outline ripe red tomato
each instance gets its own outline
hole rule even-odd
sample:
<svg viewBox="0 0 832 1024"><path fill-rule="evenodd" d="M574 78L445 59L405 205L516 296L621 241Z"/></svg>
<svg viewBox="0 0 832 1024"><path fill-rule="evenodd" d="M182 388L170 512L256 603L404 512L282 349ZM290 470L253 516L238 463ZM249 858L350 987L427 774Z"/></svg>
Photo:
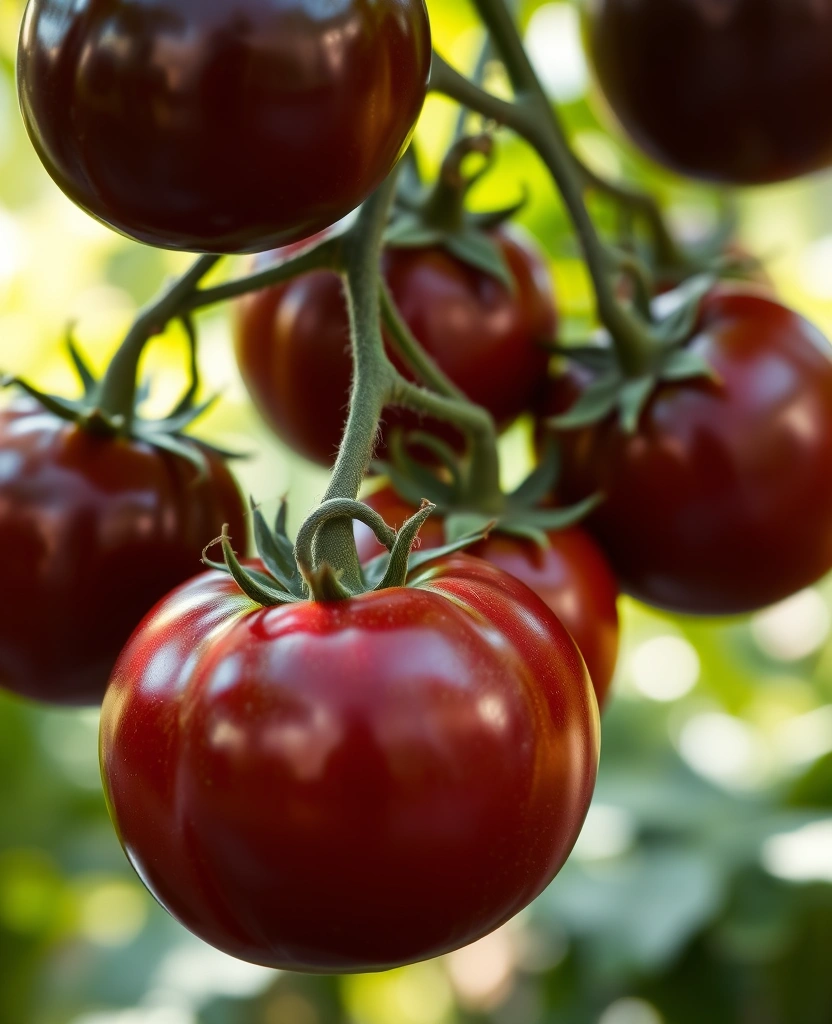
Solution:
<svg viewBox="0 0 832 1024"><path fill-rule="evenodd" d="M382 182L406 147L424 101L431 56L430 29L423 0L341 0L337 3L293 0L30 0L23 24L18 61L19 93L28 132L49 173L73 201L104 223L147 244L175 249L223 253L259 251L311 235L350 212Z"/></svg>
<svg viewBox="0 0 832 1024"><path fill-rule="evenodd" d="M466 550L467 554L481 558L517 578L533 590L558 617L573 637L586 662L599 706L604 706L617 661L619 642L619 624L617 610L618 587L609 565L593 539L583 529L571 528L549 533L550 547L545 551L532 541L497 532ZM399 528L415 511L389 487L385 487L364 499L389 525ZM433 515L420 529L419 538L421 551L437 548L445 544L443 520ZM359 557L363 563L383 553L384 549L369 529L356 521L355 530Z"/></svg>
<svg viewBox="0 0 832 1024"><path fill-rule="evenodd" d="M517 284L513 292L491 275L462 262L441 248L391 249L384 253L383 270L400 311L419 341L451 379L476 403L484 406L504 425L532 406L540 392L548 360L544 344L554 340L557 319L549 273L542 256L515 233L500 229L495 235ZM241 373L261 413L282 440L306 458L328 465L334 461L344 428L352 370L346 307L339 278L330 271L317 271L247 297L238 304L236 350ZM420 420L412 414L390 409L385 416L385 426L421 427L450 440L459 437L444 424Z"/></svg>
<svg viewBox="0 0 832 1024"><path fill-rule="evenodd" d="M192 464L140 442L97 437L25 400L0 411L0 535L3 541L3 587L7 595L0 618L0 686L27 697L59 704L99 704L116 658L136 625L152 606L171 589L200 571L201 549L228 523L241 544L246 535L243 501L230 474L220 458L207 451L208 476L200 481Z"/></svg>
<svg viewBox="0 0 832 1024"><path fill-rule="evenodd" d="M156 607L133 636L116 666L102 709L101 766L111 815L128 857L160 903L198 936L238 958L275 967L328 973L377 970L431 957L470 943L510 918L542 891L564 863L579 832L593 792L599 748L598 713L589 678L573 642L554 615L522 583L477 559L457 555L426 570L414 587L369 593L346 602L306 603L264 609L245 598L227 575L213 571L185 585Z"/></svg>
<svg viewBox="0 0 832 1024"><path fill-rule="evenodd" d="M600 492L606 499L586 522L610 560L624 590L647 603L670 610L705 615L745 613L774 603L819 579L832 568L832 360L828 344L810 324L763 293L722 287L704 299L697 328L687 347L705 358L718 376L719 384L702 379L661 385L646 408L635 435L624 434L615 418L561 435L564 463L559 491L564 502ZM561 411L583 383L574 376L553 387L550 411Z"/></svg>
<svg viewBox="0 0 832 1024"><path fill-rule="evenodd" d="M630 136L651 156L686 176L736 184L755 184L793 178L832 164L832 122L818 98L832 93L832 0L737 0L716 4L711 0L596 0L587 5L586 40L599 84L612 109Z"/></svg>

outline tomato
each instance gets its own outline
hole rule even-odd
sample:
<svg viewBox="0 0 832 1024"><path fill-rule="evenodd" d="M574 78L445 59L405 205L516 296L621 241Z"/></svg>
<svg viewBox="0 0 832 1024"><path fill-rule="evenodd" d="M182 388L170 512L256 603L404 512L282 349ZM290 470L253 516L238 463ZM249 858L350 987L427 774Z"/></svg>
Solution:
<svg viewBox="0 0 832 1024"><path fill-rule="evenodd" d="M109 807L124 849L141 878L164 907L204 940L239 958L274 967L328 973L377 970L432 957L469 943L505 922L540 893L564 863L578 834L593 792L599 748L598 712L589 679L576 647L554 615L522 583L477 559L455 556L427 568L413 587L374 592L343 602L303 603L263 609L242 595L229 576L212 571L183 586L157 606L132 637L116 667L102 709L101 763Z"/></svg>
<svg viewBox="0 0 832 1024"><path fill-rule="evenodd" d="M297 0L30 0L23 23L18 60L19 93L28 132L49 173L72 200L104 223L144 243L173 249L225 253L259 251L311 235L354 209L384 180L406 147L424 101L431 56L430 30L423 0L340 0L336 3Z"/></svg>
<svg viewBox="0 0 832 1024"><path fill-rule="evenodd" d="M711 0L591 0L587 6L586 36L589 53L603 94L628 134L652 157L686 176L733 184L756 184L793 178L832 164L832 122L819 98L832 93L832 0L736 0L716 4Z"/></svg>
<svg viewBox="0 0 832 1024"><path fill-rule="evenodd" d="M707 615L746 613L778 601L821 578L832 566L832 364L828 342L801 317L760 292L722 287L710 293L703 302L698 324L687 347L710 363L719 383L701 379L661 385L648 404L635 435L624 434L615 418L561 435L564 464L559 492L565 502L600 491L606 499L587 522L627 592L647 603L674 611ZM574 377L553 387L552 411L563 409L565 391L587 383Z"/></svg>
<svg viewBox="0 0 832 1024"><path fill-rule="evenodd" d="M557 318L548 270L542 256L517 234L500 228L495 235L516 282L513 292L492 276L457 259L442 248L390 249L383 254L383 269L399 310L419 341L451 379L477 403L484 406L504 425L534 404L546 371L548 356L543 345L554 340ZM339 447L345 421L352 370L347 313L339 277L330 271L316 271L247 297L238 304L236 350L241 373L261 413L282 440L306 458L330 465ZM445 425L419 419L411 413L387 410L385 425L427 429L449 440L459 437Z"/></svg>
<svg viewBox="0 0 832 1024"><path fill-rule="evenodd" d="M485 540L467 549L465 553L480 558L514 576L536 592L567 628L584 657L599 704L603 708L616 665L619 642L619 626L617 610L618 585L603 555L591 537L583 529L571 528L548 533L549 548L544 550L532 541L496 531ZM363 499L392 526L399 528L415 511L388 486ZM356 522L355 529L359 557L363 563L383 553L384 549L366 525ZM445 542L443 520L433 515L421 528L419 538L421 550L441 547Z"/></svg>
<svg viewBox="0 0 832 1024"><path fill-rule="evenodd" d="M242 499L222 460L207 450L208 475L200 481L191 463L143 443L98 437L41 409L36 403L21 401L0 411L0 536L3 542L3 584L6 597L0 617L0 685L23 696L60 704L99 704L117 656L140 619L169 590L200 571L201 550L228 523L241 548L246 532Z"/></svg>

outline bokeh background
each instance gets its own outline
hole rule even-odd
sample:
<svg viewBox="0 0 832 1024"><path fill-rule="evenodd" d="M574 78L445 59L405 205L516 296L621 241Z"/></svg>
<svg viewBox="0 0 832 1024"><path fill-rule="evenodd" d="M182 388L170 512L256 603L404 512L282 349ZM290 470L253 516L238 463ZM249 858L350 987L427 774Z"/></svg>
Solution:
<svg viewBox="0 0 832 1024"><path fill-rule="evenodd" d="M384 975L310 979L253 967L223 956L193 938L156 906L127 866L107 818L98 775L96 712L55 712L0 695L0 1024L666 1024L830 1024L832 1005L832 585L822 585L748 621L710 623L670 619L623 600L624 644L614 699L604 721L604 749L598 795L569 866L533 907L493 936L448 957ZM186 259L124 241L78 212L46 177L25 137L15 99L14 58L22 1L0 0L0 369L25 375L46 389L75 389L61 343L69 322L92 361L101 367L138 308ZM520 13L531 52L547 88L561 104L576 147L597 170L643 182L661 196L677 229L694 242L716 227L720 198L648 167L606 122L583 61L576 8L567 2L523 3ZM763 258L783 297L832 335L832 179L831 175L737 197L738 237ZM222 390L222 401L194 432L253 454L237 467L242 482L269 510L288 491L296 522L323 491L325 477L283 451L252 414L233 364L227 310L200 319L205 388ZM479 190L476 201L505 203L527 187L531 198L521 218L549 252L567 336L579 337L591 322L592 296L561 208L539 163L523 146L501 135L498 168ZM482 39L465 0L429 0L437 46L457 66L471 67ZM152 402L164 408L184 382L184 339L173 331L155 343L145 363L155 382ZM446 101L430 99L418 135L425 166L437 164L456 113ZM528 460L527 430L521 424L505 441L505 476L516 479ZM613 211L599 203L597 216L611 223Z"/></svg>

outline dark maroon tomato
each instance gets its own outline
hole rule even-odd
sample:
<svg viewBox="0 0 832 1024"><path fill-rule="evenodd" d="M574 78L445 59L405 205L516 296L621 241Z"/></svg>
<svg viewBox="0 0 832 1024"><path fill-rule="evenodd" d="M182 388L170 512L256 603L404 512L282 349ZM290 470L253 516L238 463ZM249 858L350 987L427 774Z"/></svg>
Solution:
<svg viewBox="0 0 832 1024"><path fill-rule="evenodd" d="M445 372L476 403L485 406L503 426L532 406L539 394L548 359L544 344L554 339L557 318L548 270L542 257L516 234L501 229L496 236L517 284L512 292L492 276L463 263L442 249L391 249L384 253L384 272L399 309L419 341ZM344 428L352 370L346 306L339 277L327 270L301 276L286 284L251 295L238 303L236 350L241 373L261 413L282 440L305 457L327 465L333 462ZM445 425L393 409L385 414L385 427L423 428L451 440L459 437Z"/></svg>
<svg viewBox="0 0 832 1024"><path fill-rule="evenodd" d="M116 666L102 711L101 760L110 811L128 858L160 903L201 938L238 958L275 967L327 973L378 970L434 956L470 943L503 923L538 895L560 869L578 835L593 792L600 743L597 707L584 665L566 630L528 587L479 560L456 556L426 570L414 588L372 593L344 602L261 608L242 596L231 579L215 571L187 584L161 603L134 634Z"/></svg>
<svg viewBox="0 0 832 1024"><path fill-rule="evenodd" d="M629 135L652 157L686 176L734 184L758 184L797 177L832 164L832 118L821 98L832 94L832 0L620 0L588 0L585 36L597 79L609 105Z"/></svg>
<svg viewBox="0 0 832 1024"><path fill-rule="evenodd" d="M745 613L769 605L820 579L832 566L832 361L828 344L806 320L759 292L722 288L706 297L689 349L703 356L719 377L719 384L701 380L662 385L649 403L635 435L625 435L614 420L561 435L564 461L560 493L565 502L600 491L606 499L586 524L606 552L624 589L649 604L674 611L710 615ZM553 386L552 411L561 411L574 380Z"/></svg>
<svg viewBox="0 0 832 1024"><path fill-rule="evenodd" d="M574 528L549 533L550 547L545 551L531 541L496 532L487 539L465 550L467 554L481 558L518 579L532 589L557 616L570 632L585 660L599 704L603 709L616 666L619 643L619 624L617 610L618 587L609 565L596 544L584 530ZM364 499L389 525L399 528L415 511L390 488L386 487ZM355 529L359 558L363 563L385 552L371 531L361 523L355 523ZM445 544L443 520L433 515L421 528L419 536L422 551L437 548Z"/></svg>
<svg viewBox="0 0 832 1024"><path fill-rule="evenodd" d="M233 0L30 0L23 24L18 57L18 83L23 114L31 138L50 175L73 201L104 223L145 243L174 249L211 252L255 252L311 235L350 212L382 182L406 147L424 101L431 56L430 30L423 0Z"/></svg>
<svg viewBox="0 0 832 1024"><path fill-rule="evenodd" d="M201 549L228 524L241 546L246 535L243 503L232 477L218 456L205 452L210 472L200 481L192 464L143 443L99 438L27 401L0 411L0 534L3 550L3 586L6 597L0 617L0 686L23 696L59 704L99 704L120 650L147 611L174 587L200 572Z"/></svg>

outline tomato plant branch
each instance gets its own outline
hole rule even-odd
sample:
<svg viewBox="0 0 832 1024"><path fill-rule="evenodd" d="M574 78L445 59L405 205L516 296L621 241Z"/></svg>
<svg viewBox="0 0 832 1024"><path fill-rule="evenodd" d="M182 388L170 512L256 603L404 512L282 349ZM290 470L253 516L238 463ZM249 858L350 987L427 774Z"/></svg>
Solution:
<svg viewBox="0 0 832 1024"><path fill-rule="evenodd" d="M129 433L134 411L139 360L149 339L164 330L168 323L180 314L184 303L207 273L212 269L221 257L214 255L203 255L198 258L185 274L175 281L154 300L139 313L111 362L99 386L96 405L111 420L121 419L125 432Z"/></svg>
<svg viewBox="0 0 832 1024"><path fill-rule="evenodd" d="M611 269L617 261L601 240L589 215L584 198L584 184L556 116L527 56L513 20L502 0L475 0L478 10L493 38L511 79L515 92L514 103L493 96L458 73L439 56L435 54L431 77L431 88L512 129L534 147L544 161L563 198L580 240L596 293L599 317L613 339L623 369L631 376L639 376L650 363L654 347L646 325L617 299Z"/></svg>
<svg viewBox="0 0 832 1024"><path fill-rule="evenodd" d="M316 269L326 269L339 270L341 266L341 246L342 236L337 235L322 240L259 271L210 288L194 290L183 302L179 312L191 312L241 297L247 294L280 284L292 278Z"/></svg>

